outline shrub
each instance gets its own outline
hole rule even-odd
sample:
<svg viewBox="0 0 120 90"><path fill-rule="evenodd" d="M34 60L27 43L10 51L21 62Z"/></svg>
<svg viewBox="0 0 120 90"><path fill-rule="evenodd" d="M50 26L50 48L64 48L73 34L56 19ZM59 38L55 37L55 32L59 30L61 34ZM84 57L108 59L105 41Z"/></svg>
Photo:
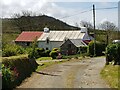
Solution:
<svg viewBox="0 0 120 90"><path fill-rule="evenodd" d="M36 50L37 46L37 40L35 39L31 46L32 49L31 50L28 54L30 54L27 56L31 59L35 59L34 58L38 57L38 54Z"/></svg>
<svg viewBox="0 0 120 90"><path fill-rule="evenodd" d="M6 68L3 63L2 66L2 80L3 86L1 87L12 88L11 85L12 87L11 82L11 78L12 74L11 73L10 68Z"/></svg>
<svg viewBox="0 0 120 90"><path fill-rule="evenodd" d="M13 88L17 85L19 85L22 81L23 80L27 77L31 75L30 74L37 68L37 62L36 64L35 60L32 60L30 59L26 56L16 56L12 57L7 57L3 58L2 67L2 82L3 80L2 84L3 86L2 88L4 89L9 88Z"/></svg>
<svg viewBox="0 0 120 90"><path fill-rule="evenodd" d="M39 56L41 57L45 56L45 54L44 56L45 52L44 48L38 48L36 49Z"/></svg>
<svg viewBox="0 0 120 90"><path fill-rule="evenodd" d="M50 55L52 58L52 59L56 59L57 55L58 57L58 52L56 51L52 51L51 50Z"/></svg>
<svg viewBox="0 0 120 90"><path fill-rule="evenodd" d="M23 49L21 46L15 44L15 45L8 44L4 46L3 51L3 55L1 56L6 57L7 57L16 55L25 53L24 47Z"/></svg>
<svg viewBox="0 0 120 90"><path fill-rule="evenodd" d="M99 56L103 54L102 53L103 49L102 50L103 44L97 41L96 40L95 49L95 56ZM91 41L88 46L88 53L90 56L94 56L94 41Z"/></svg>
<svg viewBox="0 0 120 90"><path fill-rule="evenodd" d="M52 51L56 51L60 49L57 48L53 48Z"/></svg>
<svg viewBox="0 0 120 90"><path fill-rule="evenodd" d="M81 46L80 48L80 52L83 53L87 53L87 48L89 47L85 46Z"/></svg>
<svg viewBox="0 0 120 90"><path fill-rule="evenodd" d="M111 44L107 46L106 51L106 63L109 64L108 62L114 61L114 64L120 64L120 54L119 56L120 52L120 44Z"/></svg>
<svg viewBox="0 0 120 90"><path fill-rule="evenodd" d="M50 50L46 50L45 52L45 56L48 57L50 56L50 52L52 52Z"/></svg>

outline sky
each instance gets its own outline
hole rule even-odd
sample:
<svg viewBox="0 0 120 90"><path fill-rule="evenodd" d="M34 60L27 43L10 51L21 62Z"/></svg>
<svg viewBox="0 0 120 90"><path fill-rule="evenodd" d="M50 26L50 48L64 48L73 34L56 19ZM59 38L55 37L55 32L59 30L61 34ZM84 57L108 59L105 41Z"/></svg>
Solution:
<svg viewBox="0 0 120 90"><path fill-rule="evenodd" d="M115 0L112 2L113 0L105 0L101 2L101 0L65 0L46 0L0 0L1 7L0 10L0 17L3 18L10 18L16 13L21 13L23 11L32 11L34 13L39 14L43 14L54 17L63 21L70 25L76 25L76 22L79 25L81 21L85 21L93 23L93 19L92 8L93 4L95 5L95 9L101 8L118 7L118 1L120 0ZM96 10L96 25L98 25L103 22L107 20L108 21L112 22L116 25L118 25L118 8L114 8L116 9L106 9Z"/></svg>

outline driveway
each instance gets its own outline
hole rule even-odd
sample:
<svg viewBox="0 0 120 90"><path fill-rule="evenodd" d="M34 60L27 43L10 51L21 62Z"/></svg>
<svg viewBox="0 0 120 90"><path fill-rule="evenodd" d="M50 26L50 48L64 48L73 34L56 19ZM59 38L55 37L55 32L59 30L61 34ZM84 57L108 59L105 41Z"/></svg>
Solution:
<svg viewBox="0 0 120 90"><path fill-rule="evenodd" d="M16 88L109 88L109 87L104 80L101 79L100 74L101 69L104 67L105 63L105 58L103 57L96 57L98 58L93 58L81 60L73 60L59 64L53 65L48 67L41 71L33 73L31 77L26 79L21 85Z"/></svg>

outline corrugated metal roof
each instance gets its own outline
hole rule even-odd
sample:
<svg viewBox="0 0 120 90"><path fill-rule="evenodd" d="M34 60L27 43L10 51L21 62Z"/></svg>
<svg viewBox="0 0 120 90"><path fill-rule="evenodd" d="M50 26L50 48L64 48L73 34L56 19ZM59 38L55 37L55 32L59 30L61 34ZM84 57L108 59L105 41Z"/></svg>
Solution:
<svg viewBox="0 0 120 90"><path fill-rule="evenodd" d="M35 40L35 39L40 37L41 36L43 32L33 32L29 31L25 31L23 32L17 37L15 41L18 42L24 42L22 41L27 42L31 42Z"/></svg>
<svg viewBox="0 0 120 90"><path fill-rule="evenodd" d="M65 38L74 39L83 39L83 38L85 34L86 33L82 33L79 31L49 31L51 32L47 33L44 32L38 40L39 41L45 41L47 37L51 40L49 41L64 41Z"/></svg>

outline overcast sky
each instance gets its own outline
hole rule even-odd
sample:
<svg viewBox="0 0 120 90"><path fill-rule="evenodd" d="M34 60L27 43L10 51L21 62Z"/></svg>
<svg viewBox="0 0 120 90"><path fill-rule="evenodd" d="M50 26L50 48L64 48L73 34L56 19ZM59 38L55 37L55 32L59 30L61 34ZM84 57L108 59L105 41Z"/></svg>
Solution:
<svg viewBox="0 0 120 90"><path fill-rule="evenodd" d="M92 22L92 11L90 11L88 10L92 9L92 5L95 4L95 7L98 8L105 8L114 7L118 7L118 1L120 0L114 0L114 2L111 1L113 0L104 0L104 2L101 2L101 0L65 0L52 0L49 2L47 2L51 0L1 0L0 1L0 5L1 3L2 9L0 15L0 17L4 18L8 18L12 17L14 13L20 13L21 11L25 11L25 10L34 12L38 14L43 13L41 14L46 14L46 15L54 17L63 21L71 25L75 25L75 23L80 23L80 21L85 21ZM107 20L112 22L118 25L118 8L115 9L99 10L96 11L96 23L97 25L102 22ZM85 12L83 11L89 11L89 12L82 13L80 12Z"/></svg>

